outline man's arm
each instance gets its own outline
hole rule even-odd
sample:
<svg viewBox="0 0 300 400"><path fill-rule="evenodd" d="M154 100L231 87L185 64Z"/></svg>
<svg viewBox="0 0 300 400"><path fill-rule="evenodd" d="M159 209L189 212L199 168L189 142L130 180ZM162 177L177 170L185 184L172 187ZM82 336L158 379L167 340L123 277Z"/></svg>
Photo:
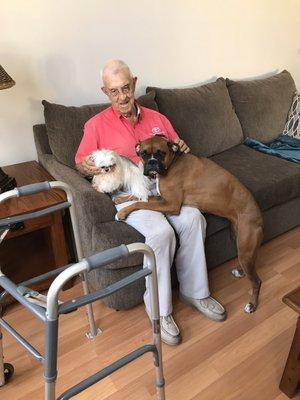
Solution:
<svg viewBox="0 0 300 400"><path fill-rule="evenodd" d="M92 158L91 157L92 152L98 149L97 132L96 132L94 124L89 121L84 125L84 133L76 154L75 159L76 168L81 175L86 176L91 176L99 174L100 170L95 166Z"/></svg>

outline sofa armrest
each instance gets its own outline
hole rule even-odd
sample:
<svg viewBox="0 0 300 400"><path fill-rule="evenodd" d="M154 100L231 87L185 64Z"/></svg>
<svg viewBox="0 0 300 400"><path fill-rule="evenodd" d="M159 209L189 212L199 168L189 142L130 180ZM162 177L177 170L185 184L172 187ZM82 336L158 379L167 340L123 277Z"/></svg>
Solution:
<svg viewBox="0 0 300 400"><path fill-rule="evenodd" d="M38 157L43 154L52 154L51 148L50 147L47 133L46 126L45 124L38 124L33 126L34 139L36 148L37 150Z"/></svg>
<svg viewBox="0 0 300 400"><path fill-rule="evenodd" d="M49 173L56 179L64 182L69 185L74 197L74 203L76 207L78 217L80 224L98 224L115 220L116 208L108 195L98 192L92 188L91 183L84 178L75 170L57 161L53 155L45 154L39 154L39 161Z"/></svg>

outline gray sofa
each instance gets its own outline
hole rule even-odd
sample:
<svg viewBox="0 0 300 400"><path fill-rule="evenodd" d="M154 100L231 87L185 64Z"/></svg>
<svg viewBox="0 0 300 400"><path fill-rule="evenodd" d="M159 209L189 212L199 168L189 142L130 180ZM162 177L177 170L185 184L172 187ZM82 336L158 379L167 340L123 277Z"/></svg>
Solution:
<svg viewBox="0 0 300 400"><path fill-rule="evenodd" d="M138 99L139 104L159 111L168 117L179 134L189 145L194 154L209 157L236 176L253 194L261 208L264 222L264 238L265 242L299 225L300 221L300 165L258 152L243 144L245 137L250 137L266 143L278 137L283 130L296 88L293 80L287 70L268 78L248 81L236 81L220 78L212 83L188 89L164 89L152 87L147 88L146 94ZM115 208L109 197L94 190L88 181L80 176L74 168L74 155L81 139L84 123L95 114L106 108L108 104L68 107L43 101L45 119L45 123L33 127L39 162L46 168L55 179L61 180L69 184L74 194L76 208L80 223L80 234L85 256L110 247L144 240L141 234L123 222L115 222ZM207 236L205 245L208 268L210 269L236 256L235 242L227 220L207 214ZM94 288L100 288L142 268L142 260L140 256L131 256L91 274L90 282ZM141 302L145 283L139 282L106 299L108 305L116 309L127 309Z"/></svg>

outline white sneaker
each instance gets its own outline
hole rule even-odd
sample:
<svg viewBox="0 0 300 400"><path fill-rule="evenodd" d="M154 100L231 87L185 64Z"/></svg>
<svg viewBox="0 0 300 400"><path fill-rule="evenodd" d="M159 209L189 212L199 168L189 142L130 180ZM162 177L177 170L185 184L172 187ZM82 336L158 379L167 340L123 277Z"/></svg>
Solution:
<svg viewBox="0 0 300 400"><path fill-rule="evenodd" d="M194 307L200 312L207 317L212 320L217 321L222 321L226 320L227 316L227 314L225 308L216 300L210 296L206 298L200 299L196 299L189 297L186 296L181 293L180 292L179 296L181 300L185 303Z"/></svg>
<svg viewBox="0 0 300 400"><path fill-rule="evenodd" d="M178 345L181 341L181 335L178 327L173 318L171 314L167 316L160 317L161 329L161 340L165 343L169 345Z"/></svg>

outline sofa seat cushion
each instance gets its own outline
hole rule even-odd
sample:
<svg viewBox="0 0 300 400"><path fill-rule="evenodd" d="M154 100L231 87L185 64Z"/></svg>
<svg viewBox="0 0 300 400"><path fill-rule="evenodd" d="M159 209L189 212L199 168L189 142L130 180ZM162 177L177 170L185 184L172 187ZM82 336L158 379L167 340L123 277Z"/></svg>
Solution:
<svg viewBox="0 0 300 400"><path fill-rule="evenodd" d="M110 106L107 102L106 104L86 105L78 107L72 106L66 106L53 103L43 100L45 122L51 150L56 159L62 163L73 168L75 167L75 163L74 158L82 137L85 123L95 115ZM138 103L148 108L151 108L157 111L158 109L154 99L154 92L146 94L137 99Z"/></svg>
<svg viewBox="0 0 300 400"><path fill-rule="evenodd" d="M140 243L144 243L145 239L143 235L131 226L125 223L117 221L106 222L108 223L95 224L90 228L85 230L86 238L82 237L85 244L89 239L90 243L90 250L89 255L94 254L97 252L119 246L122 244ZM111 263L107 264L102 268L106 269L117 269L143 265L143 257L142 253L135 253L120 259Z"/></svg>
<svg viewBox="0 0 300 400"><path fill-rule="evenodd" d="M229 227L230 224L229 220L225 219L225 218L204 213L204 217L205 217L207 223L206 236L207 237L208 237L228 227Z"/></svg>
<svg viewBox="0 0 300 400"><path fill-rule="evenodd" d="M180 137L189 145L195 155L209 156L223 151L242 142L243 137L241 127L233 108L224 78L220 78L215 82L193 88L177 89L164 89L153 87L148 87L146 92L155 90L155 98L159 111L169 119Z"/></svg>
<svg viewBox="0 0 300 400"><path fill-rule="evenodd" d="M244 81L234 81L227 79L226 81L229 93L236 113L242 126L244 137L249 137L264 143L270 142L278 137L283 131L296 89L294 81L292 77L288 71L284 71L269 78Z"/></svg>
<svg viewBox="0 0 300 400"><path fill-rule="evenodd" d="M262 211L269 209L273 207L284 203L300 196L300 165L295 163L291 162L256 151L243 144L241 144L210 158L214 161L237 177L250 191L254 196L258 203Z"/></svg>

